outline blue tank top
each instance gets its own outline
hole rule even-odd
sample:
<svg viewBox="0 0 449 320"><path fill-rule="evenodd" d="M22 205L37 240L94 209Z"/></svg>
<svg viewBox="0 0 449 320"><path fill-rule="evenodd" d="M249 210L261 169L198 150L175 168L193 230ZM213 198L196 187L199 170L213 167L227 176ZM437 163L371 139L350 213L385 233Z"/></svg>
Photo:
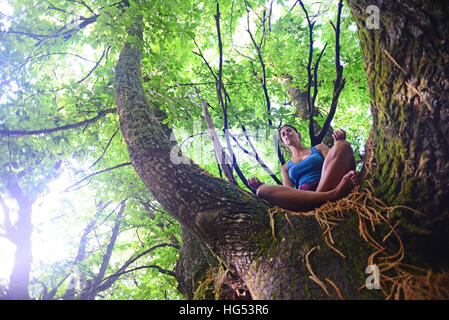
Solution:
<svg viewBox="0 0 449 320"><path fill-rule="evenodd" d="M311 154L305 159L295 164L293 164L291 160L288 161L289 177L293 184L296 189L300 186L304 184L309 184L316 180L321 179L321 173L324 160L323 156L321 154L315 147L311 147Z"/></svg>

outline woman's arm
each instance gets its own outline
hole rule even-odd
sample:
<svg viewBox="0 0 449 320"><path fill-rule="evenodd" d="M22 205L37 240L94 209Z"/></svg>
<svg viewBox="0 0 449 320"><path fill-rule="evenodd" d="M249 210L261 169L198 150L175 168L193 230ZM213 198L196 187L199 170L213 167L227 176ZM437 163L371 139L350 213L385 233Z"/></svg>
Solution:
<svg viewBox="0 0 449 320"><path fill-rule="evenodd" d="M325 159L329 151L329 148L324 144L322 143L315 146L315 148L320 152L324 159Z"/></svg>
<svg viewBox="0 0 449 320"><path fill-rule="evenodd" d="M281 168L281 173L283 180L283 185L291 187L294 187L294 185L292 181L290 180L288 172L288 163L285 163Z"/></svg>
<svg viewBox="0 0 449 320"><path fill-rule="evenodd" d="M332 134L334 141L334 143L339 140L346 140L346 135L344 130L340 128L340 129L335 130L333 134ZM316 145L315 147L322 155L324 159L325 159L329 151L329 149L326 145L321 143L321 144Z"/></svg>

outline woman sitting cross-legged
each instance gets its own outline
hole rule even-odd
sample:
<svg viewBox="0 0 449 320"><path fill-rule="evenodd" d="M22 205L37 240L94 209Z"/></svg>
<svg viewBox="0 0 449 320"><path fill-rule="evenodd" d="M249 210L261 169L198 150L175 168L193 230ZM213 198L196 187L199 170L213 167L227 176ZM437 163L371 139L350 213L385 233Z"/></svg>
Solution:
<svg viewBox="0 0 449 320"><path fill-rule="evenodd" d="M357 176L355 172L355 161L352 148L346 140L345 132L340 128L333 133L334 145L330 150L323 143L309 149L301 143L301 136L297 129L289 125L284 125L279 131L280 139L284 146L289 148L292 154L292 159L282 166L281 171L284 185L265 185L259 179L254 177L248 180L250 187L255 190L258 196L266 200L271 204L290 210L300 210L321 204L327 201L332 201L342 198L348 194L357 183Z"/></svg>

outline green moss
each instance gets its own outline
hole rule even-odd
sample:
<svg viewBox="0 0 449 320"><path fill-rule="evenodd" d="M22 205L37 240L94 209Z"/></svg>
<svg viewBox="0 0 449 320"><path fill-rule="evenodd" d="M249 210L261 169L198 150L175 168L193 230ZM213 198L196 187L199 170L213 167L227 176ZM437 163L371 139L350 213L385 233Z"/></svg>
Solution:
<svg viewBox="0 0 449 320"><path fill-rule="evenodd" d="M309 288L307 282L308 282L307 279L304 283L304 293L307 300L311 300L311 295L309 291Z"/></svg>

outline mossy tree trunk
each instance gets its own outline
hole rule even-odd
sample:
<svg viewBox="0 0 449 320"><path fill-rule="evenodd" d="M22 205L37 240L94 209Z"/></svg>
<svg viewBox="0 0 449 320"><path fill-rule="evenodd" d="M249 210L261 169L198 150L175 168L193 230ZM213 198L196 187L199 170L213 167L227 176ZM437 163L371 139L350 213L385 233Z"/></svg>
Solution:
<svg viewBox="0 0 449 320"><path fill-rule="evenodd" d="M361 1L357 0L346 0L358 26L358 30L370 92L373 123L370 141L374 148L369 160L375 163L370 172L366 177L375 186L376 195L392 205L397 204L406 205L421 211L424 215L399 214L391 219L402 219L401 232L404 239L409 261L426 267L445 268L449 265L449 206L449 44L449 7L447 1L389 0ZM378 27L368 28L374 26L376 17L374 11L366 10L370 4L378 8Z"/></svg>

